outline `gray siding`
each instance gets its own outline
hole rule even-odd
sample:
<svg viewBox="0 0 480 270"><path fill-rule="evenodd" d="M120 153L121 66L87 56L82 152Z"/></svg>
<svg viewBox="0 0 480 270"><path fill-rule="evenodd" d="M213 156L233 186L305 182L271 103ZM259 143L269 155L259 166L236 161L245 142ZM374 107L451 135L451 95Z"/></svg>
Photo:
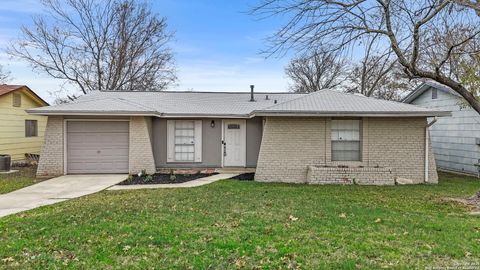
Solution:
<svg viewBox="0 0 480 270"><path fill-rule="evenodd" d="M480 116L472 108L461 108L458 97L445 91L437 90L438 95L436 99L432 99L432 87L414 100L411 103L416 105L448 111L452 111L452 117L441 117L430 129L430 135L437 166L444 169L473 174L478 174L478 168L473 165L478 163L480 158L480 145L476 145L476 138L480 138Z"/></svg>
<svg viewBox="0 0 480 270"><path fill-rule="evenodd" d="M246 121L246 167L256 167L262 138L263 128L263 119L260 117L255 117Z"/></svg>
<svg viewBox="0 0 480 270"><path fill-rule="evenodd" d="M188 168L193 167L212 167L216 168L221 167L222 154L221 149L222 123L221 119L210 119L208 118L202 119L202 162L190 163L167 163L167 119L161 118L154 118L152 122L153 144L153 150L155 162L157 168L182 167ZM260 118L247 119L247 130L246 161L247 167L256 167L262 134L262 119ZM215 127L211 128L211 121L215 120Z"/></svg>

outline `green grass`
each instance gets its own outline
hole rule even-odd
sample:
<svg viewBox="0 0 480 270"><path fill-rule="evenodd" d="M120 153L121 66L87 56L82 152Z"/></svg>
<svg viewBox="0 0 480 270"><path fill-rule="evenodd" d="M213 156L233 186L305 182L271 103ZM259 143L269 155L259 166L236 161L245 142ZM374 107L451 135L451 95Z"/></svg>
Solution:
<svg viewBox="0 0 480 270"><path fill-rule="evenodd" d="M11 168L20 171L10 174L0 174L0 194L4 194L33 184L35 183L35 177L36 167L20 167L16 168Z"/></svg>
<svg viewBox="0 0 480 270"><path fill-rule="evenodd" d="M108 191L0 219L0 268L91 268L99 269L106 268L231 269L243 267L247 269L297 268L306 269L330 268L341 269L368 268L417 268L473 264L480 265L480 217L470 216L462 205L443 201L443 197L467 197L480 189L480 180L441 173L440 185L428 185L381 187L353 186L316 186L244 182L228 180L197 188L180 189L121 191Z"/></svg>

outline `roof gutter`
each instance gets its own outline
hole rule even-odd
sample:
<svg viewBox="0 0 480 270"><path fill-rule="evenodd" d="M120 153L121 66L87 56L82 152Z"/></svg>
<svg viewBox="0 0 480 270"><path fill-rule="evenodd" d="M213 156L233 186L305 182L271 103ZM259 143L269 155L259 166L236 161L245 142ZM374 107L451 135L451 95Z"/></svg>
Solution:
<svg viewBox="0 0 480 270"><path fill-rule="evenodd" d="M242 119L255 117L254 115L248 114L237 115L231 114L169 114L154 112L127 112L123 111L113 112L106 112L84 111L58 111L36 110L32 109L30 110L24 110L28 113L34 115L57 116L61 115L74 116L147 116L163 118L238 118Z"/></svg>
<svg viewBox="0 0 480 270"><path fill-rule="evenodd" d="M77 116L159 116L158 113L154 112L137 112L139 113L133 112L94 112L66 111L58 111L54 112L50 111L32 110L24 110L28 113L32 115L56 116L60 115Z"/></svg>
<svg viewBox="0 0 480 270"><path fill-rule="evenodd" d="M257 111L252 114L255 116L275 116L298 117L355 117L360 117L358 116L367 117L436 117L451 116L451 112L445 111L421 112L361 112L363 111L355 112L317 112L313 111L305 112L291 112L273 111L269 112L263 111Z"/></svg>

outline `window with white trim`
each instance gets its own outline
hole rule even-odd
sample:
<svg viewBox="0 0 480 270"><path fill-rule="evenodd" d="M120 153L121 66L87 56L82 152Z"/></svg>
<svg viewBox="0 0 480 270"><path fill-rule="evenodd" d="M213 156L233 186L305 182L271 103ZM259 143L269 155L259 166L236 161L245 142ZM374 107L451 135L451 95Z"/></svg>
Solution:
<svg viewBox="0 0 480 270"><path fill-rule="evenodd" d="M175 161L189 161L193 162L195 153L195 135L194 137L195 128L194 121L175 121L175 149L174 147L175 155Z"/></svg>
<svg viewBox="0 0 480 270"><path fill-rule="evenodd" d="M202 120L167 120L167 162L201 162L201 141Z"/></svg>
<svg viewBox="0 0 480 270"><path fill-rule="evenodd" d="M361 135L360 131L361 125L361 120L337 120L335 119L331 121L331 157L332 161L361 161Z"/></svg>

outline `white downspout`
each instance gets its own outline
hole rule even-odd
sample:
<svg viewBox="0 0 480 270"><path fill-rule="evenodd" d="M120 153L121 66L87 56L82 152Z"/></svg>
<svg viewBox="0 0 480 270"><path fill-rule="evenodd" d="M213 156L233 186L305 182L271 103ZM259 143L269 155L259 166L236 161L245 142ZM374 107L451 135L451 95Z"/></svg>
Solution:
<svg viewBox="0 0 480 270"><path fill-rule="evenodd" d="M437 119L435 116L434 118L429 124L428 122L425 128L425 156L424 173L424 177L425 183L428 183L429 181L429 127L433 125L437 120Z"/></svg>

